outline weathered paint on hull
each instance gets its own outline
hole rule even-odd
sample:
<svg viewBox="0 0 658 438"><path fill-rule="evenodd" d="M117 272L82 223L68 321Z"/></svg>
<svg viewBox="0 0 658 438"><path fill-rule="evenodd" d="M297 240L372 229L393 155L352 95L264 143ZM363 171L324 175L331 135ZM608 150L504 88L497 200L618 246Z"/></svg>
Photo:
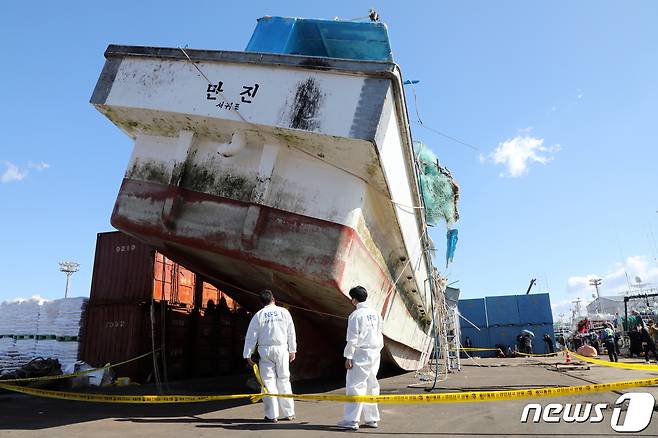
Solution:
<svg viewBox="0 0 658 438"><path fill-rule="evenodd" d="M393 294L385 295L377 292L392 287L389 276L379 268L358 235L352 228L263 206L254 235L244 238L242 221L251 205L247 203L154 183L124 179L111 220L113 226L155 246L165 253L218 282L240 302L252 308L258 307L254 292L266 288L274 288L281 301L292 305L293 314L301 319L306 326L300 333L316 342L301 341L300 351L304 351L296 367L303 377L313 377L329 372L337 364L330 358L341 357L346 318L354 308L342 291L346 264L355 264L369 269L373 272L361 272L362 276L371 279L382 287L372 290L369 300L384 316L394 299ZM384 358L405 369L416 369L424 356L423 351L408 346L393 333L387 333ZM196 231L200 222L206 222L214 217L211 233L186 232L192 225ZM156 217L172 198L175 204L160 221L147 221L147 216ZM136 205L141 205L142 218L135 217ZM202 206L195 213L194 205Z"/></svg>

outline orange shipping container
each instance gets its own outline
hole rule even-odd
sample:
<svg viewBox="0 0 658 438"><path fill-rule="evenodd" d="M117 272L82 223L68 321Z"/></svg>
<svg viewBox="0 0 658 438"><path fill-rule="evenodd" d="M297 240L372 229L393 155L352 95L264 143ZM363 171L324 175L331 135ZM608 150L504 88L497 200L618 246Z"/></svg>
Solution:
<svg viewBox="0 0 658 438"><path fill-rule="evenodd" d="M153 274L153 297L157 300L165 300L171 303L177 303L193 305L194 299L195 276L193 272L172 261L159 252L155 252L155 260Z"/></svg>
<svg viewBox="0 0 658 438"><path fill-rule="evenodd" d="M203 282L203 286L202 301L199 307L207 308L209 301L213 300L212 301L214 305L218 306L222 300L225 300L229 310L235 310L239 307L236 302L220 290L211 284L207 282Z"/></svg>
<svg viewBox="0 0 658 438"><path fill-rule="evenodd" d="M90 304L143 303L152 299L165 300L174 305L182 305L192 308L194 304L195 274L160 253L153 248L127 235L117 231L118 232L98 233L90 297Z"/></svg>

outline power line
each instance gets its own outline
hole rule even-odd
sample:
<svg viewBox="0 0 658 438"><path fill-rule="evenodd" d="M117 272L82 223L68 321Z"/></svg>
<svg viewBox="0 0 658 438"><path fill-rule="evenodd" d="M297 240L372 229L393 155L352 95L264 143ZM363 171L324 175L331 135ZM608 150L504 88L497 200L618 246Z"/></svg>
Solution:
<svg viewBox="0 0 658 438"><path fill-rule="evenodd" d="M476 151L481 151L478 147L449 135L424 124L420 116L417 95L414 84L419 81L405 81L405 84L411 85L414 98L414 107L416 115L418 120L418 124L424 128L436 134L444 137L453 141L457 143L468 147Z"/></svg>

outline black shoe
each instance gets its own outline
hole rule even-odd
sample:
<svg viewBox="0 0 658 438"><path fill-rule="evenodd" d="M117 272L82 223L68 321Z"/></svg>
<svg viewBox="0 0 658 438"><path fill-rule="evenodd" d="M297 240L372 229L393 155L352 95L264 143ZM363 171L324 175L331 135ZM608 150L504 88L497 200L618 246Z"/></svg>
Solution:
<svg viewBox="0 0 658 438"><path fill-rule="evenodd" d="M264 421L271 423L276 423L279 421L275 418L272 419L265 416L264 419Z"/></svg>

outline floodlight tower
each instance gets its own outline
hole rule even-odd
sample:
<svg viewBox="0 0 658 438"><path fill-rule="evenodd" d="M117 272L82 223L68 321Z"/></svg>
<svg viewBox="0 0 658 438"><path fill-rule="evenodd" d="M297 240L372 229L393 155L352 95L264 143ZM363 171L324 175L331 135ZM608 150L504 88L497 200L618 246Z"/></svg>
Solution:
<svg viewBox="0 0 658 438"><path fill-rule="evenodd" d="M63 262L59 262L59 271L66 273L66 283L65 294L64 298L67 298L68 290L69 286L70 278L73 274L79 270L80 264L76 262L70 261Z"/></svg>

